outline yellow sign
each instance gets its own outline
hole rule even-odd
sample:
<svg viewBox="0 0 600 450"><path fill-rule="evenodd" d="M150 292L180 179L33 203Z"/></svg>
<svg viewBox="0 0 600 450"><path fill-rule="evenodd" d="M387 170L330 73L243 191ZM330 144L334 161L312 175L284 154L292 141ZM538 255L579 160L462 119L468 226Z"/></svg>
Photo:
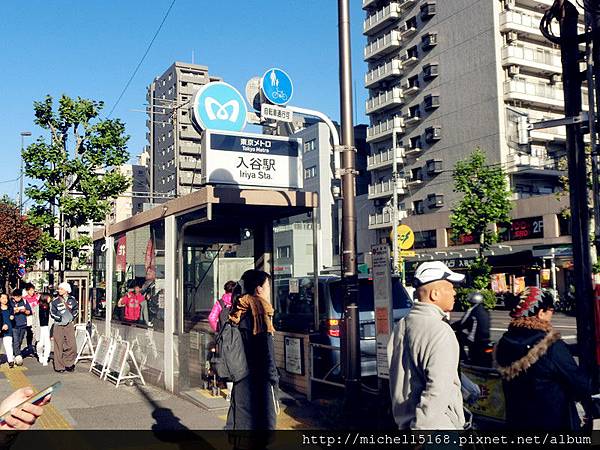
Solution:
<svg viewBox="0 0 600 450"><path fill-rule="evenodd" d="M406 225L401 225L397 227L396 233L395 237L393 230L390 235L390 239L398 239L398 245L401 250L407 250L413 247L415 238L414 233L411 228Z"/></svg>
<svg viewBox="0 0 600 450"><path fill-rule="evenodd" d="M403 257L414 257L416 256L416 252L414 251L409 251L403 250L401 251L400 252L400 256Z"/></svg>

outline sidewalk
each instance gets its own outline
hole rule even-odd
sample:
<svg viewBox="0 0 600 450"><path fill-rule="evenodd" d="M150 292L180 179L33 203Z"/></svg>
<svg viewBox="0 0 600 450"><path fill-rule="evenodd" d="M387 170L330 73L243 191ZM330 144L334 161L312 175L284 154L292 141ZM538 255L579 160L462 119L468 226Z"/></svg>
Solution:
<svg viewBox="0 0 600 450"><path fill-rule="evenodd" d="M0 399L4 398L16 389L31 385L36 391L60 380L63 385L55 394L34 428L40 430L217 430L223 430L226 421L228 404L223 401L223 408L208 411L184 399L153 386L131 386L121 385L117 388L109 381L100 380L98 376L89 373L89 362L83 361L78 364L74 372L56 373L51 365L43 367L34 358L26 358L22 367L8 368L7 364L0 365L0 376L6 380L0 383ZM281 405L281 413L278 419L278 429L306 429L315 427L303 402L298 401L286 394L282 394Z"/></svg>

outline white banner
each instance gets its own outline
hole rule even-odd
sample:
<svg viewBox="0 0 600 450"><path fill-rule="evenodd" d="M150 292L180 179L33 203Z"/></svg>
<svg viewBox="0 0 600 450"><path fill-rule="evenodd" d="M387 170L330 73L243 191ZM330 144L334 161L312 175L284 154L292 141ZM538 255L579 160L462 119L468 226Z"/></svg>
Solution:
<svg viewBox="0 0 600 450"><path fill-rule="evenodd" d="M390 250L388 245L374 245L372 248L372 273L374 293L375 321L375 325L377 352L377 369L378 377L383 378L389 378L389 368L387 360L387 346L393 325L393 309L390 258Z"/></svg>
<svg viewBox="0 0 600 450"><path fill-rule="evenodd" d="M257 187L301 189L303 185L301 151L301 140L298 139L258 134L206 131L203 139L202 166L202 175L205 184L224 184Z"/></svg>

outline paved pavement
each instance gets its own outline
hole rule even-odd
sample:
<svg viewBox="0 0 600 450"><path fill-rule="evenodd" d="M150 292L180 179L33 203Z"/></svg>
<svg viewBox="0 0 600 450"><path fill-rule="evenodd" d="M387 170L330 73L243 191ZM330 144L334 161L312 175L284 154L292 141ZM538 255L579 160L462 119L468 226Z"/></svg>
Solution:
<svg viewBox="0 0 600 450"><path fill-rule="evenodd" d="M89 362L80 362L73 373L56 373L51 366L41 366L34 358L26 358L24 366L11 369L5 363L0 366L0 377L6 380L0 383L0 399L5 397L14 390L26 386L31 386L37 391L59 380L64 384L54 395L51 403L45 407L45 412L34 428L43 430L222 430L225 424L227 413L227 407L210 411L205 410L184 399L153 386L128 386L122 385L117 388L108 381L100 380L98 376L89 373ZM284 393L282 400L282 411L278 419L278 429L303 429L317 427L310 420L303 403Z"/></svg>

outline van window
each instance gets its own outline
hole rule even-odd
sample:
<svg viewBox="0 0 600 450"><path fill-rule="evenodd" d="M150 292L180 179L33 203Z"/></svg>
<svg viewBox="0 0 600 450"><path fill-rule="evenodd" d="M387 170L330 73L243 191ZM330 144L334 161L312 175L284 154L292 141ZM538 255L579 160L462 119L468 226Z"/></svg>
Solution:
<svg viewBox="0 0 600 450"><path fill-rule="evenodd" d="M374 311L374 296L373 283L372 279L359 279L359 311L365 312L368 311ZM402 285L399 278L392 278L392 286L393 308L396 309L410 308L412 303L408 294ZM337 313L341 313L343 309L343 290L341 281L332 283L330 287L332 306Z"/></svg>

